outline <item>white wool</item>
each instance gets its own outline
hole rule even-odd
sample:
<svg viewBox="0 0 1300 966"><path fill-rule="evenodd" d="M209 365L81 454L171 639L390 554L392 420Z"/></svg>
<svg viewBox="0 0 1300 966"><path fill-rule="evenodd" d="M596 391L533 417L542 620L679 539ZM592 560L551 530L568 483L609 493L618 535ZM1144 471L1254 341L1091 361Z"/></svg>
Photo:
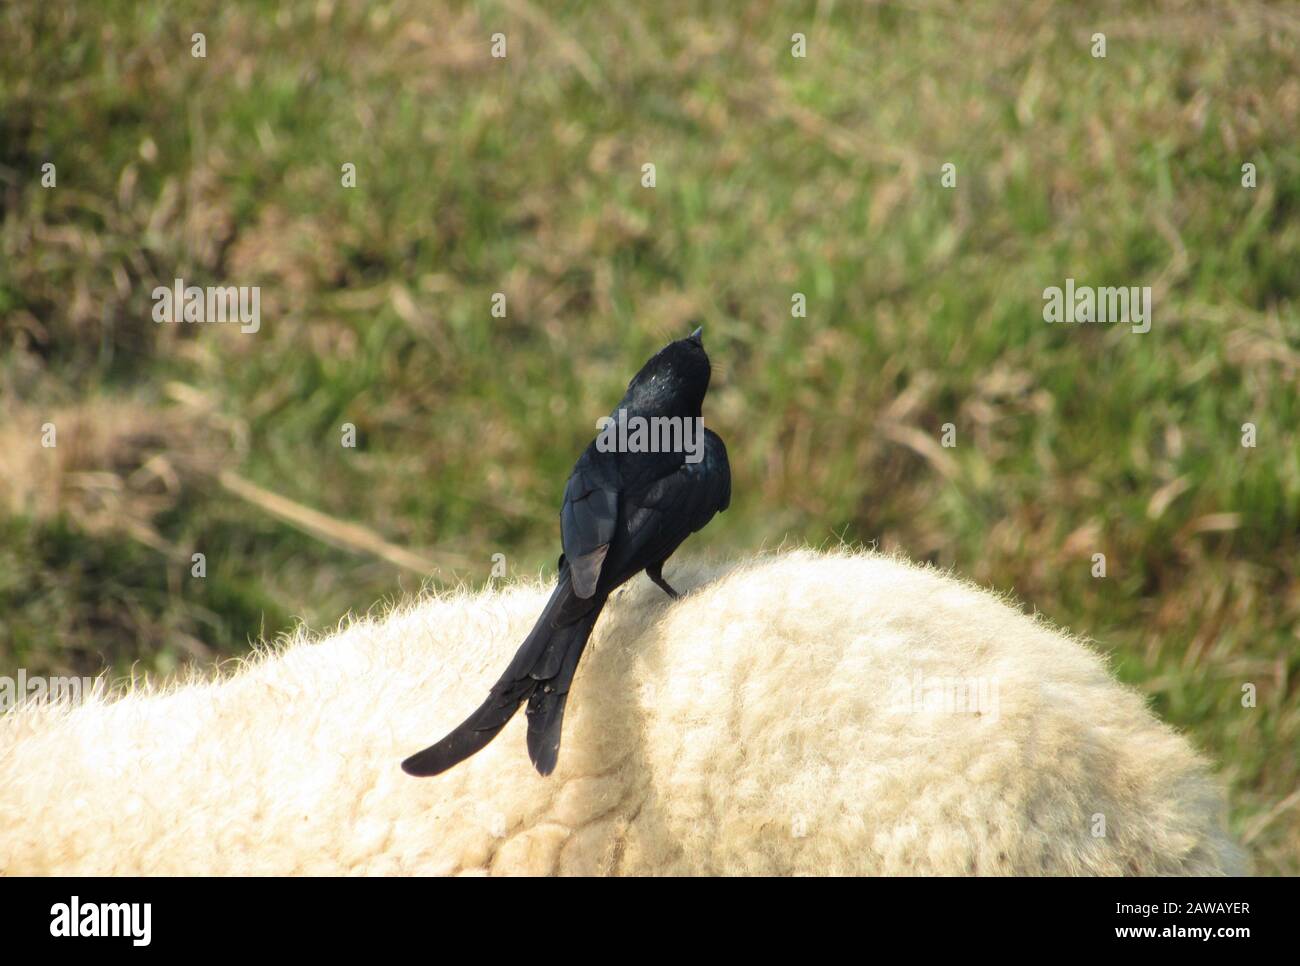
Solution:
<svg viewBox="0 0 1300 966"><path fill-rule="evenodd" d="M226 678L93 700L74 709L22 706L0 717L0 869L5 874L699 873L814 874L1228 874L1244 872L1243 854L1223 830L1223 792L1185 740L1153 717L1138 694L1116 682L1088 646L947 575L879 555L798 551L720 567L671 562L666 577L686 595L675 604L642 576L614 595L597 626L570 695L558 768L548 779L534 773L525 750L522 712L483 752L441 776L417 780L399 770L401 759L439 738L479 704L541 610L548 590L539 584L422 600L381 619L365 619L317 642L303 634L254 658ZM945 705L932 689L955 682L980 698L979 708Z"/></svg>

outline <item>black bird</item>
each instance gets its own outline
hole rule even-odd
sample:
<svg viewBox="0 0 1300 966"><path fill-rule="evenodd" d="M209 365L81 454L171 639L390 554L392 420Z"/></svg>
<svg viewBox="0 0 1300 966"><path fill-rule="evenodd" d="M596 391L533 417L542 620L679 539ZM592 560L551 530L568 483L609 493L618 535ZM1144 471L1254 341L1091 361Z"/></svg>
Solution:
<svg viewBox="0 0 1300 966"><path fill-rule="evenodd" d="M560 515L562 547L558 583L538 621L483 704L444 739L402 762L403 770L414 776L437 775L480 750L496 736L525 700L529 703L527 744L531 760L541 775L550 775L557 762L565 704L580 657L610 593L642 570L674 600L678 595L662 576L662 565L690 534L701 529L730 502L730 472L725 444L716 434L705 428L700 446L702 406L710 381L710 363L702 343L702 328L689 337L669 344L650 359L635 376L611 418L634 426L633 418L671 417L690 422L696 451L632 451L633 444L611 452L594 439L579 458L568 481Z"/></svg>

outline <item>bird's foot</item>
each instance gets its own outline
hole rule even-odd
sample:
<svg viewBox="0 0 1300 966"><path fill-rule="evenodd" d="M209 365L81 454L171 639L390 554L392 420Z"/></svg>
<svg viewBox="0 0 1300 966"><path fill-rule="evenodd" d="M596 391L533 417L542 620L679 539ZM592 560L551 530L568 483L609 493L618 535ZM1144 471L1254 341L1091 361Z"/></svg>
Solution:
<svg viewBox="0 0 1300 966"><path fill-rule="evenodd" d="M672 600L679 600L681 595L670 586L667 581L662 577L661 565L646 568L646 572L650 579L668 595Z"/></svg>

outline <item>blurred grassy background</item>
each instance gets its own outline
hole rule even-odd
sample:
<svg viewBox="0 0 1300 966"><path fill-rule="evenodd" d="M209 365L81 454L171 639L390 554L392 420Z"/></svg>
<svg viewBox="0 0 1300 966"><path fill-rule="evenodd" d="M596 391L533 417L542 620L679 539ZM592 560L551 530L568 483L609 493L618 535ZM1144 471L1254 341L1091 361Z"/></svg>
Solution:
<svg viewBox="0 0 1300 966"><path fill-rule="evenodd" d="M420 587L420 560L440 566L438 581L486 582L496 552L519 574L554 567L559 496L573 460L644 357L700 316L718 370L705 416L730 444L736 499L687 551L738 554L784 541L865 541L955 569L1102 643L1120 675L1217 762L1232 790L1232 822L1263 873L1300 873L1300 581L1298 575L1300 364L1300 12L1294 4L1226 3L592 4L369 2L246 3L16 0L0 17L0 673L169 672L236 654L301 619L318 628ZM1070 276L1084 284L1153 286L1153 331L1043 324L1041 290ZM178 276L195 285L261 285L261 332L153 324L150 290ZM356 523L384 545L369 553L331 521ZM507 33L508 58L489 57L492 32ZM807 293L808 318L791 318L791 293ZM794 31L808 34L807 59L789 56ZM207 554L208 577L190 578L192 552ZM936 445L943 423L957 425L956 449ZM1258 448L1240 446L1242 423L1258 424ZM957 188L939 187L944 162L958 165ZM343 422L358 426L358 448L339 445ZM1094 31L1107 34L1108 57L1089 56ZM496 291L508 295L507 319L488 314ZM1258 188L1241 187L1242 163L1258 166ZM357 165L357 188L340 187L342 163ZM57 188L39 186L44 162L57 164ZM191 57L192 32L206 33L207 58ZM57 426L58 447L39 446L44 422ZM1107 554L1108 578L1090 576L1095 552ZM294 506L324 513L324 524L294 519ZM1257 685L1258 707L1241 707L1242 684ZM657 188L640 187L645 162L657 165Z"/></svg>

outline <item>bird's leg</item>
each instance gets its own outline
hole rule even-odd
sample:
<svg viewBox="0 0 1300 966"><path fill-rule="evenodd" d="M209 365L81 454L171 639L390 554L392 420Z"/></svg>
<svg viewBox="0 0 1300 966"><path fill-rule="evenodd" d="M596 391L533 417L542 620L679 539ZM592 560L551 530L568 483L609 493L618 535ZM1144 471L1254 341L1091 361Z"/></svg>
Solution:
<svg viewBox="0 0 1300 966"><path fill-rule="evenodd" d="M680 599L680 594L672 588L662 576L662 568L664 561L660 561L651 565L647 566L645 571L652 581L664 591L669 596L675 600Z"/></svg>

